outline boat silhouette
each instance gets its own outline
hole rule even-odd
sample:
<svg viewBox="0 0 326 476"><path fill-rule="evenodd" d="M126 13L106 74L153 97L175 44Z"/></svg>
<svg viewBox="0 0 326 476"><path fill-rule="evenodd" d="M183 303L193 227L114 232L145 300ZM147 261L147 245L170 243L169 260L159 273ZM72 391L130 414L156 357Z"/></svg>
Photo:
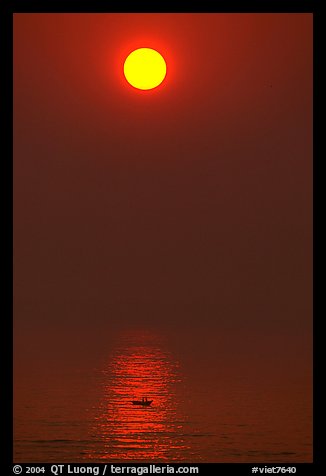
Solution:
<svg viewBox="0 0 326 476"><path fill-rule="evenodd" d="M132 404L135 405L147 406L152 405L150 404L154 401L152 400L148 400L147 397L144 397L140 400L132 400Z"/></svg>

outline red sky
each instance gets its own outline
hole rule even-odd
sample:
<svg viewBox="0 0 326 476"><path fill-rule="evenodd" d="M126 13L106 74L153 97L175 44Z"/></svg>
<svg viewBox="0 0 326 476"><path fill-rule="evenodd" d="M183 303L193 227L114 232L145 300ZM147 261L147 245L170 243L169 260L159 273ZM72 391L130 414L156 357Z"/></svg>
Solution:
<svg viewBox="0 0 326 476"><path fill-rule="evenodd" d="M310 360L312 300L312 14L14 14L14 289L16 334L76 330L90 332L97 336L111 325L143 323L172 325L180 333L186 326L196 329L199 319L213 334L232 329L239 346L244 332L257 332L269 347L287 340L289 360L300 354L296 368L299 374ZM163 86L148 92L136 91L125 82L122 72L123 60L132 49L144 46L153 47L163 53L169 70Z"/></svg>

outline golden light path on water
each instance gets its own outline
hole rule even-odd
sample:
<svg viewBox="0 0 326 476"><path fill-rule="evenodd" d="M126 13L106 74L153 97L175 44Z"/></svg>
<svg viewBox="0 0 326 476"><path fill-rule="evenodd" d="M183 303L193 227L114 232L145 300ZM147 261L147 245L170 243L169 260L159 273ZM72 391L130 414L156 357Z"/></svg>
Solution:
<svg viewBox="0 0 326 476"><path fill-rule="evenodd" d="M140 333L126 336L116 350L103 372L104 381L103 386L103 398L100 404L100 412L95 421L94 431L98 440L103 444L86 457L99 460L122 461L174 461L183 459L182 455L188 448L182 435L186 419L180 408L180 398L178 399L178 388L182 383L178 370L178 364L160 344L154 336L148 333ZM132 404L132 400L140 400L143 396L153 401L150 407L137 406Z"/></svg>

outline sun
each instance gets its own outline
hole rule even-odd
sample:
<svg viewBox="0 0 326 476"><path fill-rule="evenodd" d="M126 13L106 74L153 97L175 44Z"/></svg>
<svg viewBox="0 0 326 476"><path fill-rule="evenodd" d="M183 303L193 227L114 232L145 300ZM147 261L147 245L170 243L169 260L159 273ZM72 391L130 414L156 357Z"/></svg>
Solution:
<svg viewBox="0 0 326 476"><path fill-rule="evenodd" d="M141 90L149 90L155 88L161 84L165 78L167 69L165 60L159 52L150 48L139 48L129 54L124 63L124 75L129 84L134 87Z"/></svg>

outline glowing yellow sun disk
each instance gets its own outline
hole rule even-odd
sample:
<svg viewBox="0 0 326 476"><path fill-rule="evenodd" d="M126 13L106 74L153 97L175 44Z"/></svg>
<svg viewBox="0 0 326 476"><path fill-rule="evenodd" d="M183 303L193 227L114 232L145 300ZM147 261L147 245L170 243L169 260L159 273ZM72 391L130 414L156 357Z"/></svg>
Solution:
<svg viewBox="0 0 326 476"><path fill-rule="evenodd" d="M145 90L153 89L162 83L166 75L166 64L162 55L155 50L148 48L139 48L130 53L126 59L124 65L124 74L127 81L134 87L138 89Z"/></svg>

